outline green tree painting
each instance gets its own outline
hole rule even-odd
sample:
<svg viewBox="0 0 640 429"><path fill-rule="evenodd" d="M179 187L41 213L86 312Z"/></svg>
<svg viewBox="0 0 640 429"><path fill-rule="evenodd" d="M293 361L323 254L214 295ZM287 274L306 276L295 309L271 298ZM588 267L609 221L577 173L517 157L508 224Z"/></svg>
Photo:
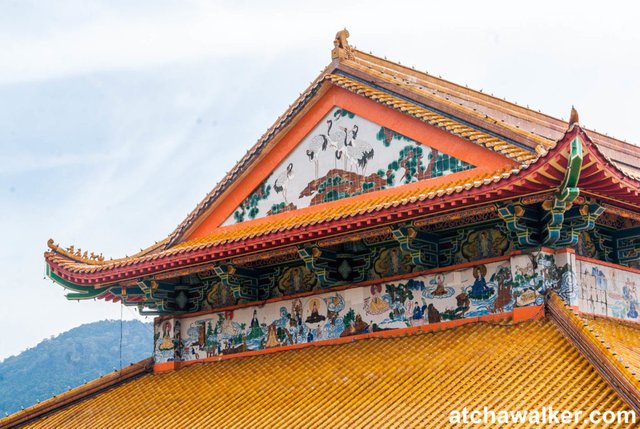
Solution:
<svg viewBox="0 0 640 429"><path fill-rule="evenodd" d="M265 181L246 199L245 199L234 213L234 220L237 222L243 222L246 218L253 219L259 214L258 203L263 200L265 200L269 197L271 190L271 186Z"/></svg>

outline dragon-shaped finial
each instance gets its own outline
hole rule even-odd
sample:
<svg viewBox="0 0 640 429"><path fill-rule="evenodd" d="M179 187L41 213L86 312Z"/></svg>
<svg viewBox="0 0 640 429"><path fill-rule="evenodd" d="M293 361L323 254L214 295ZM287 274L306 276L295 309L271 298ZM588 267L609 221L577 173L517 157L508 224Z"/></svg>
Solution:
<svg viewBox="0 0 640 429"><path fill-rule="evenodd" d="M332 51L332 59L353 59L353 55L352 48L349 44L347 39L350 35L348 30L345 28L337 32L334 41L334 47Z"/></svg>

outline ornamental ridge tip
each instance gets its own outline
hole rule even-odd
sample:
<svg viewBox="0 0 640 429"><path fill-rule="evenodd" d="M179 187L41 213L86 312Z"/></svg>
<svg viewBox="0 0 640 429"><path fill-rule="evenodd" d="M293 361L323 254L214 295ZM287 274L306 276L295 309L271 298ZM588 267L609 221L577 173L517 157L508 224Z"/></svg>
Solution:
<svg viewBox="0 0 640 429"><path fill-rule="evenodd" d="M71 245L65 249L58 244L54 242L54 240L50 238L47 242L47 246L54 252L58 254L63 255L78 262L86 263L91 264L100 264L104 263L104 256L101 254L96 254L93 252L83 251L79 248L77 248L73 245Z"/></svg>
<svg viewBox="0 0 640 429"><path fill-rule="evenodd" d="M337 32L334 41L334 47L331 53L332 59L336 59L340 60L345 59L353 59L354 57L351 45L348 42L348 38L350 35L348 30L345 28Z"/></svg>
<svg viewBox="0 0 640 429"><path fill-rule="evenodd" d="M579 125L579 116L577 111L573 105L571 108L571 109L569 121L569 127L571 127L574 125Z"/></svg>

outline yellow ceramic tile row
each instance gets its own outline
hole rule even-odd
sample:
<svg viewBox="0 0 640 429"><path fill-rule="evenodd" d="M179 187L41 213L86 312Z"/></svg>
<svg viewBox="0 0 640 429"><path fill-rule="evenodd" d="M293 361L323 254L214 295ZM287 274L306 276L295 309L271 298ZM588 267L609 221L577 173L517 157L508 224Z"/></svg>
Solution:
<svg viewBox="0 0 640 429"><path fill-rule="evenodd" d="M355 61L345 61L348 65L360 71L369 75L373 81L378 80L386 81L387 83L401 87L424 98L440 104L446 105L451 109L479 119L484 122L494 123L499 123L500 127L531 141L548 148L553 142L553 140L532 132L528 132L512 124L487 115L483 112L466 106L460 103L449 99L446 93L437 94L425 87L421 88L416 82L406 78L396 71L387 71L361 64ZM500 111L508 113L503 107ZM495 100L501 100L492 97Z"/></svg>
<svg viewBox="0 0 640 429"><path fill-rule="evenodd" d="M400 187L387 192L366 194L341 201L340 204L330 204L329 206L313 207L294 212L269 217L217 229L213 234L185 242L171 248L171 250L197 246L204 244L220 244L241 239L249 239L268 233L284 231L303 226L310 226L315 224L339 219L364 213L370 213L391 207L395 207L412 202L428 200L496 182L509 177L519 169L502 172L485 173L475 177L455 180L442 185L434 185L419 187L411 187L407 190Z"/></svg>
<svg viewBox="0 0 640 429"><path fill-rule="evenodd" d="M331 82L352 92L362 95L375 101L414 117L424 122L445 130L453 134L484 146L519 162L534 161L536 154L518 147L498 138L462 124L459 122L423 108L360 83L357 81L343 76L330 74L326 77ZM545 139L541 139L538 143L547 146L549 142ZM446 101L439 98L440 103ZM528 139L535 135L534 135L527 135ZM462 108L456 104L455 108Z"/></svg>
<svg viewBox="0 0 640 429"><path fill-rule="evenodd" d="M54 251L45 253L45 257L49 262L58 264L74 272L98 272L108 270L118 266L125 266L144 261L155 260L163 256L184 252L188 249L196 249L259 237L266 234L284 231L362 214L425 200L429 200L498 182L520 172L520 168L510 170L493 172L482 172L475 176L455 180L439 185L425 184L421 186L413 186L393 188L389 190L374 192L331 203L258 219L215 229L212 234L179 244L164 251L148 255L138 255L101 262L100 264L91 264L77 260L60 251L58 246L51 247Z"/></svg>
<svg viewBox="0 0 640 429"><path fill-rule="evenodd" d="M191 366L166 374L144 376L101 393L35 421L30 427L72 428L131 427L223 427L227 428L412 427L442 428L453 427L448 420L451 411L463 409L530 410L551 406L555 409L616 411L626 409L625 405L585 359L560 333L551 322L542 319L517 325L479 323L434 333L422 333L404 337L367 339L346 344L315 347ZM586 424L562 427L591 427Z"/></svg>
<svg viewBox="0 0 640 429"><path fill-rule="evenodd" d="M626 323L608 319L583 315L583 318L593 330L597 334L601 337L628 367L630 371L634 374L636 379L640 380L640 325L636 326Z"/></svg>

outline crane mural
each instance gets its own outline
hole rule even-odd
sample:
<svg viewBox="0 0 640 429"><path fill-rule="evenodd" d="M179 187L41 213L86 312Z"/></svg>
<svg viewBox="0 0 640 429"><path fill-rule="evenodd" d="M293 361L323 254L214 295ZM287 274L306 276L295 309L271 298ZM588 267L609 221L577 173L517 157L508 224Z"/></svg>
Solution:
<svg viewBox="0 0 640 429"><path fill-rule="evenodd" d="M390 129L360 117L342 108L334 107L297 146L252 194L245 199L223 225L236 223L350 197L373 191L381 190L470 169L474 166L409 138Z"/></svg>

